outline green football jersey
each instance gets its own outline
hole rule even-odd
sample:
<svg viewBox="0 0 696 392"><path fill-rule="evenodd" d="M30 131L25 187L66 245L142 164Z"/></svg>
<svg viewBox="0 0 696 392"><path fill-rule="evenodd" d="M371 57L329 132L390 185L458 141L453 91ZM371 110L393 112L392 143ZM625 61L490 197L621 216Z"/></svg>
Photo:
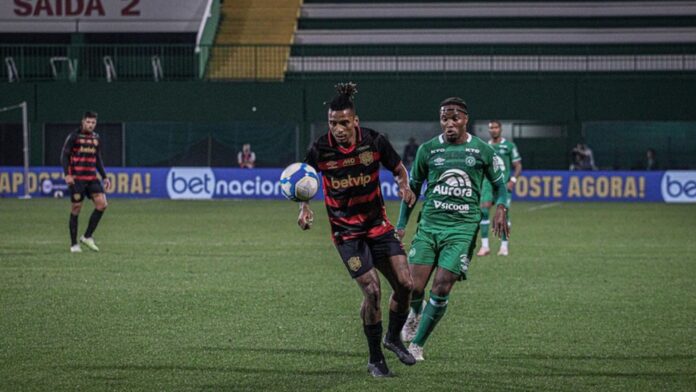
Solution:
<svg viewBox="0 0 696 392"><path fill-rule="evenodd" d="M424 182L427 181L424 202L420 218L420 225L443 227L455 227L462 223L478 223L480 219L480 197L482 182L484 178L494 183L502 182L504 178L505 164L495 153L492 147L478 137L470 135L464 144L452 144L445 141L444 136L440 135L422 144L419 148L411 170L411 187L418 195ZM401 216L406 222L408 217Z"/></svg>
<svg viewBox="0 0 696 392"><path fill-rule="evenodd" d="M512 174L512 163L515 162L521 161L521 158L515 144L509 141L504 138L500 142L495 144L490 141L488 143L496 152L500 156L504 163L506 168L505 173L504 179L507 184Z"/></svg>

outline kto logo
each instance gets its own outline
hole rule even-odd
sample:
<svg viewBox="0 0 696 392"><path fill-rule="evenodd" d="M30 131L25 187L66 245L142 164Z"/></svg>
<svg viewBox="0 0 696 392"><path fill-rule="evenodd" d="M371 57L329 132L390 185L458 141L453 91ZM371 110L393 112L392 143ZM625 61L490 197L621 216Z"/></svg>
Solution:
<svg viewBox="0 0 696 392"><path fill-rule="evenodd" d="M213 171L209 168L179 168L175 167L170 169L166 181L167 190L168 194L171 199L211 199L214 193L215 181L215 177Z"/></svg>
<svg viewBox="0 0 696 392"><path fill-rule="evenodd" d="M685 203L696 202L696 172L690 171L666 171L662 178L661 187L662 196L665 202Z"/></svg>

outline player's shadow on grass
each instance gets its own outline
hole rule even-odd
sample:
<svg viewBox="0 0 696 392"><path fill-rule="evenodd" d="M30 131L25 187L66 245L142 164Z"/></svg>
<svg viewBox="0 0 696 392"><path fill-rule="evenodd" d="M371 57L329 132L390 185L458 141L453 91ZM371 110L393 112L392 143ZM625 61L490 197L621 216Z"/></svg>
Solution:
<svg viewBox="0 0 696 392"><path fill-rule="evenodd" d="M630 370L624 371L611 368L612 362L621 367L625 366L624 362L639 361L643 363L651 361L658 363L669 361L694 361L696 356L692 355L673 354L667 355L609 355L605 356L597 355L551 355L535 353L500 357L496 357L502 360L516 362L519 370L514 370L510 373L526 376L562 377L599 377L622 378L660 378L693 377L696 373L688 370L680 371L656 370L634 371ZM603 370L578 369L571 363L565 367L557 361L581 361L586 363L609 362Z"/></svg>
<svg viewBox="0 0 696 392"><path fill-rule="evenodd" d="M259 353L263 354L294 355L303 356L312 355L324 357L328 356L337 357L356 357L360 358L365 357L365 353L345 351L319 349L299 348L275 347L245 347L223 346L217 347L206 346L193 348L194 351L225 352L235 353L242 352Z"/></svg>
<svg viewBox="0 0 696 392"><path fill-rule="evenodd" d="M84 371L152 371L157 372L166 371L179 372L183 371L200 372L216 372L229 373L252 374L265 374L286 375L291 376L295 375L310 376L353 376L364 372L363 368L357 369L326 369L318 370L296 369L279 369L261 368L238 366L213 366L199 365L195 366L171 364L154 364L148 365L126 364L116 364L112 365L83 365L65 366L60 368Z"/></svg>
<svg viewBox="0 0 696 392"><path fill-rule="evenodd" d="M534 353L530 354L525 354L506 356L499 356L495 358L510 360L526 360L530 359L535 360L590 360L594 361L601 360L626 361L635 360L646 361L644 360L667 361L678 361L683 360L688 361L692 361L696 360L696 355L688 354L645 355L588 355L561 355L549 354Z"/></svg>

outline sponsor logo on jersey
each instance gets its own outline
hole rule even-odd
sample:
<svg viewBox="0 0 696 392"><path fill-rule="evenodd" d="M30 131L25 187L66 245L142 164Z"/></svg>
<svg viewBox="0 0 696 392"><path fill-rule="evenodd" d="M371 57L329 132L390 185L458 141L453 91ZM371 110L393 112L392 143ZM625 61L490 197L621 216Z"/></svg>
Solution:
<svg viewBox="0 0 696 392"><path fill-rule="evenodd" d="M685 171L681 172L677 171L668 171L663 174L661 185L661 190L662 196L665 202L680 203L696 202L696 172L692 171Z"/></svg>
<svg viewBox="0 0 696 392"><path fill-rule="evenodd" d="M363 165L367 166L374 162L374 157L372 152L371 151L362 152L359 156L360 161Z"/></svg>
<svg viewBox="0 0 696 392"><path fill-rule="evenodd" d="M473 192L472 189L472 184L469 176L465 171L458 169L449 169L442 174L438 179L432 193L445 196L466 197L471 197Z"/></svg>
<svg viewBox="0 0 696 392"><path fill-rule="evenodd" d="M333 152L329 152L327 153L323 153L321 156L322 158L326 158L334 156L336 154Z"/></svg>
<svg viewBox="0 0 696 392"><path fill-rule="evenodd" d="M85 147L83 146L79 148L78 153L85 153L92 154L96 153L96 148L92 147Z"/></svg>
<svg viewBox="0 0 696 392"><path fill-rule="evenodd" d="M445 152L445 149L443 148L438 148L430 151L431 155L433 154L442 153L440 152Z"/></svg>
<svg viewBox="0 0 696 392"><path fill-rule="evenodd" d="M368 174L361 173L359 176L353 176L349 175L344 178L336 178L334 177L330 178L330 183L332 188L337 189L344 189L356 186L366 186L372 181L372 177Z"/></svg>
<svg viewBox="0 0 696 392"><path fill-rule="evenodd" d="M480 150L476 148L465 148L465 151L468 152L476 154L480 154Z"/></svg>
<svg viewBox="0 0 696 392"><path fill-rule="evenodd" d="M476 164L476 160L475 158L471 156L467 156L465 159L465 164L470 167L474 167Z"/></svg>
<svg viewBox="0 0 696 392"><path fill-rule="evenodd" d="M350 258L347 262L347 264L350 270L354 272L358 271L362 265L362 263L359 257L355 256Z"/></svg>
<svg viewBox="0 0 696 392"><path fill-rule="evenodd" d="M434 162L433 160L435 166L442 166L445 162L446 161L445 158L439 157L435 159L434 158Z"/></svg>
<svg viewBox="0 0 696 392"><path fill-rule="evenodd" d="M326 169L330 169L329 170L338 168L338 162L336 161L330 161L326 162Z"/></svg>
<svg viewBox="0 0 696 392"><path fill-rule="evenodd" d="M358 147L357 150L358 152L366 150L370 148L370 145L366 145L364 146Z"/></svg>
<svg viewBox="0 0 696 392"><path fill-rule="evenodd" d="M460 212L465 213L469 211L469 205L467 204L459 204L453 203L443 202L436 200L434 200L434 207L438 209L448 210L449 211L456 211Z"/></svg>

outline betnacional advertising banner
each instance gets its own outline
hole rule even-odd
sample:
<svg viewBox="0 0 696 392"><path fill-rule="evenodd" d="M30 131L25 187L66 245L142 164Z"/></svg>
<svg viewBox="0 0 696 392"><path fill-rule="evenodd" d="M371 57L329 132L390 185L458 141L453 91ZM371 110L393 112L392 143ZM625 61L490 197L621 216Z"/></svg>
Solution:
<svg viewBox="0 0 696 392"><path fill-rule="evenodd" d="M173 1L169 0L1 0L0 5L0 32L63 33L81 32L85 33L108 32L197 32L207 6L208 0Z"/></svg>
<svg viewBox="0 0 696 392"><path fill-rule="evenodd" d="M647 202L696 203L696 171L643 172L639 171L614 172L608 171L580 172L556 171L525 171L517 182L513 199L521 201L614 202ZM108 177L113 185L106 193L111 198L153 198L198 200L221 199L283 199L280 189L279 178L282 169L242 169L191 167L173 167L169 168L107 168ZM66 197L68 192L60 167L32 167L26 180L23 167L0 167L0 198L23 196L26 183L32 197ZM386 200L397 200L398 189L390 172L383 170L380 174L383 195ZM323 199L321 189L316 199Z"/></svg>

